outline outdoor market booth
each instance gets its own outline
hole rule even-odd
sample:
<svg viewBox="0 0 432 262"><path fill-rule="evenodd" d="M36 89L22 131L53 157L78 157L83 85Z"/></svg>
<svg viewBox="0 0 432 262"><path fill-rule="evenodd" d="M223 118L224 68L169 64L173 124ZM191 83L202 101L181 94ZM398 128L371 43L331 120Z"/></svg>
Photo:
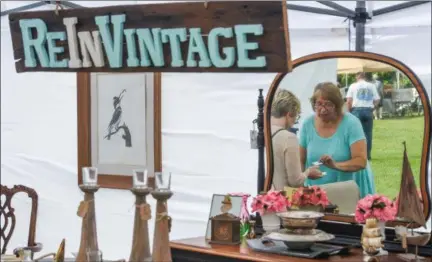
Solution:
<svg viewBox="0 0 432 262"><path fill-rule="evenodd" d="M419 115L422 113L423 106L421 104L420 99L415 89L412 85L410 81L405 81L402 83L401 78L404 78L404 75L400 73L397 69L387 64L370 60L363 60L348 58L339 58L337 67L338 75L344 74L345 83L338 83L344 85L343 94L345 96L349 86L348 79L349 79L348 75L354 75L359 72L365 72L373 74L384 73L389 73L393 76L389 79L385 79L385 87L381 86L381 90L383 98L382 105L384 107L383 112L386 116L403 116L407 115L411 116L416 113Z"/></svg>
<svg viewBox="0 0 432 262"><path fill-rule="evenodd" d="M332 261L360 261L364 260L397 261L426 259L432 255L430 234L413 231L425 225L430 216L431 202L428 186L430 178L427 168L430 156L430 100L422 83L414 72L402 62L387 56L368 52L338 51L316 53L293 60L291 56L287 8L286 1L243 1L219 2L154 4L48 11L10 13L9 18L15 65L17 73L44 72L76 74L78 143L78 187L83 193L83 200L77 204L77 214L82 220L80 245L72 261L103 261L96 222L105 218L96 216L99 188L130 190L135 201L123 205L133 205L134 217L130 253L123 256L130 261L312 261L320 257ZM169 236L176 217L170 214L171 200L175 192L170 184L176 177L162 167L161 111L163 86L160 75L168 72L252 73L257 74L267 72L278 73L265 95L262 89L258 90L257 116L250 134L250 146L258 150L258 172L257 195L248 201L250 194L216 191L209 206L209 218L206 231L197 237L171 241ZM408 78L418 95L424 114L418 118L420 125L414 126L415 138L394 136L381 150L394 153L398 161L383 160L384 170L367 162L360 170L371 169L369 182L376 185L367 191L358 179L332 179L333 170L350 173L336 161L343 161L338 148L331 143L315 151L324 150L335 158L334 166L320 162L321 176L300 186L275 190L277 146L272 140L273 105L279 93L297 85L295 95L300 98L313 97L317 85L337 82L337 73L398 71ZM2 186L2 218L15 224L11 199L17 192L26 192L33 201L28 242L25 247L7 247L13 228L2 228L2 260L7 261L25 261L31 259L43 261L69 261L65 251L68 240L64 238L55 254L37 242L36 231L38 193L29 185ZM317 107L336 107L329 98L325 105L302 106L302 115L311 115ZM343 132L347 139L363 131L349 125L349 131ZM153 237L149 232L150 221L154 221ZM152 198L157 203L153 209L148 203ZM392 186L385 178L392 172ZM307 118L299 117L302 126ZM315 163L319 158L306 160ZM407 127L413 123L399 123Z"/></svg>

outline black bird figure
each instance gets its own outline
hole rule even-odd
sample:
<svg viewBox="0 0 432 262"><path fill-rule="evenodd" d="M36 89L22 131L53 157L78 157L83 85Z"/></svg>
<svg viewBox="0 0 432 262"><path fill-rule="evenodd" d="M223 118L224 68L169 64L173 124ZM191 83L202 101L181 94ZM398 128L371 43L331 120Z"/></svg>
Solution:
<svg viewBox="0 0 432 262"><path fill-rule="evenodd" d="M108 140L110 139L111 135L115 133L119 130L119 126L121 121L122 113L122 109L120 103L123 97L123 93L127 92L126 91L124 88L121 93L117 96L113 97L113 101L114 111L112 118L108 126L108 132L107 136L106 136Z"/></svg>

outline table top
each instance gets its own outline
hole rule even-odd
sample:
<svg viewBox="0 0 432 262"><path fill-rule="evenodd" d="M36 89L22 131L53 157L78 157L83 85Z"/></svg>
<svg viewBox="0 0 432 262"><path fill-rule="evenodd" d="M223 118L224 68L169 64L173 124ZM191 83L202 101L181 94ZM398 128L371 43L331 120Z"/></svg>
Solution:
<svg viewBox="0 0 432 262"><path fill-rule="evenodd" d="M2 255L2 262L20 262L23 261L17 258L13 255ZM36 261L40 262L54 262L54 259L49 257L38 260ZM73 257L69 257L64 259L64 262L76 262L76 259ZM125 260L102 260L105 262L125 262ZM38 258L37 254L36 253L35 258Z"/></svg>
<svg viewBox="0 0 432 262"><path fill-rule="evenodd" d="M294 257L271 254L254 251L250 249L245 241L239 245L225 245L209 244L205 237L195 237L186 239L174 240L170 242L170 246L172 249L176 249L211 255L218 256L262 262L280 262L285 261L298 262L317 261L317 259L309 259ZM362 249L353 248L351 251L350 255L343 256L337 255L329 257L326 261L350 261L363 261L364 257ZM389 255L379 256L379 262L400 262L405 261L398 257L396 253L389 253ZM429 257L428 259L422 261L432 261Z"/></svg>

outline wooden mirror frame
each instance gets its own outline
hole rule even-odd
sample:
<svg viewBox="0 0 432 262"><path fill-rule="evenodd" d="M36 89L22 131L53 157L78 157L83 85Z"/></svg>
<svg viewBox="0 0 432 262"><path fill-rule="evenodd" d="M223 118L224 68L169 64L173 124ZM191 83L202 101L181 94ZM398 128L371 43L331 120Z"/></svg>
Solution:
<svg viewBox="0 0 432 262"><path fill-rule="evenodd" d="M340 58L359 58L372 60L388 64L399 70L407 76L413 84L419 94L424 110L424 135L421 162L420 171L420 185L425 217L428 218L430 214L430 203L431 201L428 186L429 177L427 170L428 166L431 140L430 131L431 133L431 117L430 112L431 108L426 91L420 80L410 68L401 62L393 58L378 54L366 52L346 51L333 51L317 53L298 58L293 61L293 69L307 63L323 59ZM273 177L273 158L270 120L271 114L271 106L275 92L287 73L279 73L275 78L267 94L264 109L264 135L266 150L266 155L267 167L264 188L265 191L270 190ZM340 214L326 214L322 220L357 224L353 216ZM399 225L407 225L408 223L404 221L396 221L389 221L386 225L392 227ZM416 228L420 226L413 223L412 227Z"/></svg>
<svg viewBox="0 0 432 262"><path fill-rule="evenodd" d="M78 142L78 184L82 184L82 167L91 166L91 121L90 117L91 111L91 101L90 97L91 89L91 73L81 72L77 74L77 120ZM162 169L162 160L161 121L161 73L153 73L153 107L154 149L154 172L160 172ZM128 189L132 188L132 176L118 175L109 175L99 174L98 179L98 183L102 188L121 189ZM154 180L149 180L150 186L154 186Z"/></svg>

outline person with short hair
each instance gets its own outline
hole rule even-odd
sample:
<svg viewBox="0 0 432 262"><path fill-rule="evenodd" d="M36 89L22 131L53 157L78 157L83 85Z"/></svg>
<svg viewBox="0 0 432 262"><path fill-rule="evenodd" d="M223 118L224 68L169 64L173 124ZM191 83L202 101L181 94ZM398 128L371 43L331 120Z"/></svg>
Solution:
<svg viewBox="0 0 432 262"><path fill-rule="evenodd" d="M288 187L297 188L303 186L306 178L313 179L321 178L322 174L317 167L308 168L305 172L302 172L300 160L298 139L296 135L288 130L290 128L296 123L300 115L300 100L290 91L281 89L276 93L272 103L271 112L271 123L272 141L274 169L272 185L273 189L278 190L284 190L284 187Z"/></svg>
<svg viewBox="0 0 432 262"><path fill-rule="evenodd" d="M375 85L366 81L366 77L364 72L359 72L356 76L356 82L350 85L347 94L347 101L348 111L357 117L360 121L367 140L367 154L368 160L371 160L372 141L373 123L374 118L373 113L374 108L379 104L380 98Z"/></svg>
<svg viewBox="0 0 432 262"><path fill-rule="evenodd" d="M327 174L321 178L316 180L306 179L306 185L317 185L354 180L358 186L360 191L361 197L375 193L375 186L372 171L367 160L367 152L366 139L359 119L348 112L343 111L344 100L337 86L330 82L324 82L317 85L310 100L314 110L314 114L305 119L300 130L300 156L303 168L309 168L315 165L316 161L323 164L319 168Z"/></svg>

